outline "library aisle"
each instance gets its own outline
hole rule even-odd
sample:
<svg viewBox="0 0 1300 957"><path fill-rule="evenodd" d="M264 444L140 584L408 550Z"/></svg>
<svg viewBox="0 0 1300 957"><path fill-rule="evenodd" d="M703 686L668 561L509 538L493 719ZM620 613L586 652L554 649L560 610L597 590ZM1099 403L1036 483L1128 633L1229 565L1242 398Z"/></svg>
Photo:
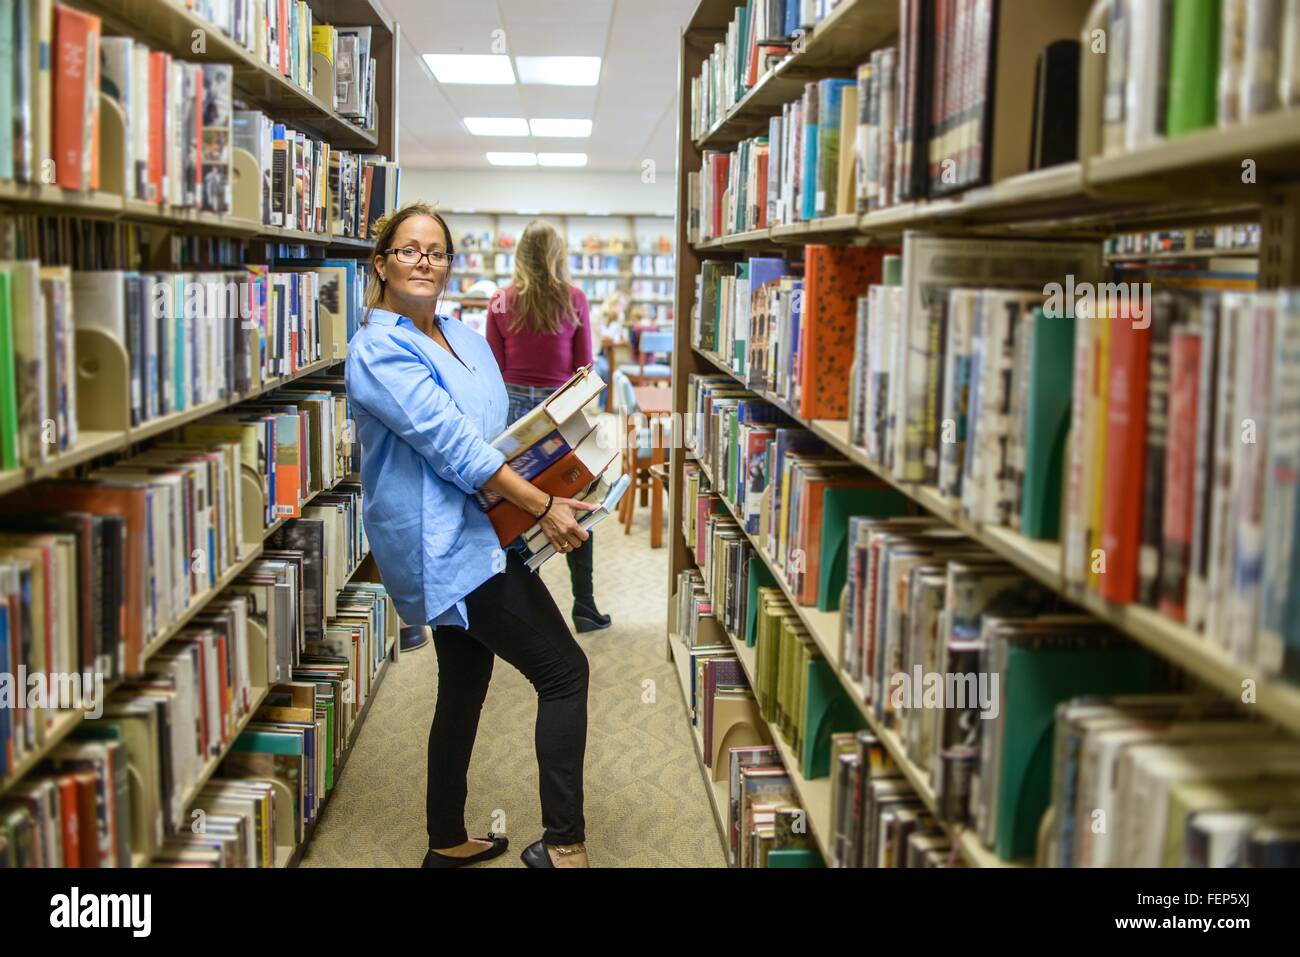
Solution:
<svg viewBox="0 0 1300 957"><path fill-rule="evenodd" d="M690 726L683 721L674 668L663 656L665 596L656 584L667 577L667 550L649 548L649 511L640 509L629 536L612 521L598 532L595 586L602 610L613 616L613 627L578 637L591 665L586 790L587 835L593 867L725 867L725 862L692 746ZM400 656L362 729L344 776L302 860L301 867L414 867L422 860L426 846L424 803L427 737L435 702L437 656L431 643ZM470 835L486 832L500 809L512 850L481 867L523 867L516 852L542 832L533 741L536 695L523 677L506 663L497 661L482 716L470 771L466 820ZM541 572L561 608L567 608L570 588L566 563L553 560Z"/></svg>

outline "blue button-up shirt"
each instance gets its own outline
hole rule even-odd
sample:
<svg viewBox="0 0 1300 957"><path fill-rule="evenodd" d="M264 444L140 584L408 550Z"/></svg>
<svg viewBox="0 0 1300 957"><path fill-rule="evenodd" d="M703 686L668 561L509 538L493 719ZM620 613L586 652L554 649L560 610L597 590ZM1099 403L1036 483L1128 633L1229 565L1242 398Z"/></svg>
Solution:
<svg viewBox="0 0 1300 957"><path fill-rule="evenodd" d="M473 495L504 463L505 456L487 442L505 428L508 399L500 371L485 339L455 319L440 318L441 327L456 357L414 326L409 318L375 308L348 346L345 376L355 435L361 446L361 475L365 494L363 517L369 542L384 583L405 623L468 626L464 597L504 567L496 533Z"/></svg>

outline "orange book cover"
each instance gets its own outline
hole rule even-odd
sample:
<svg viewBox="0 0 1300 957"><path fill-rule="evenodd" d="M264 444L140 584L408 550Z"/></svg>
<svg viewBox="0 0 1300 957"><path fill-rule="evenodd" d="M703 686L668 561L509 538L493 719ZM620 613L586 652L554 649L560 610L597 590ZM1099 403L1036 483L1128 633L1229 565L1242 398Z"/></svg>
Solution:
<svg viewBox="0 0 1300 957"><path fill-rule="evenodd" d="M100 132L100 114L99 99L101 62L100 55L100 38L102 34L102 20L96 16L90 16L87 48L89 52L88 89L88 114L90 125L90 168L89 189L98 191L100 183L99 156Z"/></svg>
<svg viewBox="0 0 1300 957"><path fill-rule="evenodd" d="M1097 577L1097 592L1111 602L1125 603L1137 601L1139 548L1141 531L1142 491L1145 471L1147 400L1149 365L1150 328L1135 328L1129 312L1121 308L1119 316L1108 320L1111 324L1109 379L1105 428L1105 456L1101 526L1101 546L1104 555L1105 571Z"/></svg>
<svg viewBox="0 0 1300 957"><path fill-rule="evenodd" d="M165 107L167 95L167 83L170 71L170 58L167 53L151 52L149 56L149 70L148 135L149 155L147 161L147 201L157 204L163 204L165 191Z"/></svg>
<svg viewBox="0 0 1300 957"><path fill-rule="evenodd" d="M768 185L769 157L769 152L759 152L757 156L756 184L757 206L757 219L756 228L761 229L767 228Z"/></svg>
<svg viewBox="0 0 1300 957"><path fill-rule="evenodd" d="M95 65L90 62L91 32L98 29L93 16L60 4L55 4L54 23L55 61L53 65L53 145L56 184L64 188L80 190L88 186L83 177L84 152L91 132L87 127L87 93Z"/></svg>
<svg viewBox="0 0 1300 957"><path fill-rule="evenodd" d="M121 622L124 644L122 666L127 675L137 675L143 672L145 574L144 547L147 536L146 489L140 488L112 487L83 482L45 481L22 489L5 498L0 508L9 512L64 512L75 511L123 517L126 523L126 599Z"/></svg>
<svg viewBox="0 0 1300 957"><path fill-rule="evenodd" d="M78 810L78 789L75 777L70 773L58 777L58 783L64 867L80 867L80 826Z"/></svg>
<svg viewBox="0 0 1300 957"><path fill-rule="evenodd" d="M571 498L577 495L600 475L612 460L613 456L594 473L583 462L577 453L571 451L539 474L532 482L534 486L557 498ZM502 545L507 545L538 523L536 518L509 501L502 501L489 510L488 515Z"/></svg>
<svg viewBox="0 0 1300 957"><path fill-rule="evenodd" d="M797 580L796 599L800 605L816 604L819 583L825 495L828 489L886 487L886 483L861 474L827 474L822 472L804 473L800 505L799 545L805 557L800 575Z"/></svg>
<svg viewBox="0 0 1300 957"><path fill-rule="evenodd" d="M869 286L881 283L883 257L898 249L839 247L808 245L806 249L806 269L802 315L799 333L799 416L805 419L847 419L849 375L854 351L858 297L866 294Z"/></svg>

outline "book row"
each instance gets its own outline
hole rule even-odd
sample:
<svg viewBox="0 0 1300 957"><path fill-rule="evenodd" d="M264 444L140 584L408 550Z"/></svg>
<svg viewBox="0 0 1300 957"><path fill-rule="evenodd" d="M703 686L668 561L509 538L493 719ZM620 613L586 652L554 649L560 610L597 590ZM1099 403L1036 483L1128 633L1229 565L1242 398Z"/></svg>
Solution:
<svg viewBox="0 0 1300 957"><path fill-rule="evenodd" d="M1272 675L1295 676L1292 552L1296 543L1289 423L1295 394L1288 381L1296 295L1253 292L1255 275L1200 269L1189 263L1115 269L1107 282L1096 244L950 240L907 233L901 259L871 251L808 246L803 270L773 258L702 265L695 339L700 348L721 355L748 384L801 419L847 419L849 441L889 479L929 485L977 522L1011 528L1029 538L1062 542L1063 575L1114 602L1148 604Z"/></svg>
<svg viewBox="0 0 1300 957"><path fill-rule="evenodd" d="M336 774L396 629L396 614L382 585L359 582L342 586L325 637L305 644L284 679L268 678L277 632L291 629L290 617L275 618L272 609L291 609L306 598L301 572L306 553L290 550L257 561L192 624L150 659L148 672L116 689L97 721L84 723L0 801L0 866L124 867L143 861L155 866L276 866L280 855L298 845L335 783Z"/></svg>
<svg viewBox="0 0 1300 957"><path fill-rule="evenodd" d="M368 26L348 26L317 23L309 4L303 0L249 0L245 3L226 0L196 0L188 5L195 14L211 23L258 59L305 90L322 95L313 83L312 54L321 54L334 69L335 88L322 96L327 106L342 115L353 119L366 129L374 129L375 91L375 59L371 56L372 28Z"/></svg>
<svg viewBox="0 0 1300 957"><path fill-rule="evenodd" d="M905 201L944 195L1077 158L1079 35L1088 4L1070 2L1045 7L1015 0L900 0L898 45L875 50L850 79L825 79L805 84L803 96L770 118L767 135L744 141L733 154L706 153L698 189L701 226L695 238L703 241L722 234L874 209ZM759 37L773 23L760 4L738 11L737 30L756 23L746 45L720 44L692 89L696 139L702 135L789 50L789 38ZM1016 49L1024 54L1010 63L995 63L995 50Z"/></svg>
<svg viewBox="0 0 1300 957"><path fill-rule="evenodd" d="M219 272L139 272L124 270L78 271L27 260L11 264L8 283L0 281L0 332L12 342L8 365L16 371L7 386L0 375L0 390L12 390L15 413L2 420L5 467L41 462L76 443L79 406L91 420L102 420L104 396L98 395L93 382L78 384L71 371L77 361L79 332L95 330L123 349L128 390L130 426L254 390L270 379L289 374L322 359L341 359L359 323L365 271L355 260L328 260L297 265L255 266ZM5 391L0 391L0 411L5 408Z"/></svg>
<svg viewBox="0 0 1300 957"><path fill-rule="evenodd" d="M1228 128L1266 114L1300 105L1300 8L1282 0L1194 0L1190 3L1154 4L1123 0L1108 8L1103 137L1103 150L1108 154L1130 151L1208 127Z"/></svg>
<svg viewBox="0 0 1300 957"><path fill-rule="evenodd" d="M60 675L75 675L110 683L142 673L150 647L248 557L266 528L282 518L294 518L294 531L276 528L268 544L308 551L307 594L284 624L317 639L333 606L331 596L365 552L360 486L342 481L356 465L341 382L324 382L319 389L305 381L301 386L185 427L175 438L76 479L37 483L0 501L3 548L0 552L0 580L6 600L0 603L0 659L6 675L24 674L53 686ZM0 710L0 775L41 745L57 719L55 703L22 711ZM272 677L287 673L299 645L276 645ZM310 549L304 536L316 534ZM322 558L328 548L337 558Z"/></svg>
<svg viewBox="0 0 1300 957"><path fill-rule="evenodd" d="M676 612L684 641L717 646L714 676L701 668L700 693L735 697L726 658L744 645L755 648L754 691L760 716L798 757L806 780L822 776L859 751L849 734L866 722L845 687L859 689L877 735L892 735L891 762L903 760L928 789L928 803L903 782L882 786L910 804L923 825L970 828L1000 859L1066 866L1181 866L1192 864L1275 866L1300 854L1295 826L1295 743L1273 729L1245 718L1230 702L1175 692L1179 679L1141 648L1085 616L1070 614L1062 600L957 532L929 518L903 517L865 503L855 507L839 545L823 529L821 564L846 567L836 635L811 635L785 593L796 594L803 558L770 537L744 534L729 485L712 486L702 468L690 467L685 475L689 508L685 534L701 570L682 573ZM884 856L851 807L835 807L833 855L841 866L888 866L898 851ZM782 486L817 495L816 479L793 477L811 458L795 454ZM888 768L889 761L857 754L857 774ZM716 718L712 735L736 742L736 722ZM945 844L929 826L935 852ZM1232 740L1233 750L1206 741ZM708 715L708 701L692 705Z"/></svg>
<svg viewBox="0 0 1300 957"><path fill-rule="evenodd" d="M1155 258L1164 255L1203 255L1208 258L1219 254L1239 251L1254 252L1260 248L1261 227L1257 222L1227 225L1118 234L1107 238L1104 249L1107 256L1132 256L1148 254Z"/></svg>

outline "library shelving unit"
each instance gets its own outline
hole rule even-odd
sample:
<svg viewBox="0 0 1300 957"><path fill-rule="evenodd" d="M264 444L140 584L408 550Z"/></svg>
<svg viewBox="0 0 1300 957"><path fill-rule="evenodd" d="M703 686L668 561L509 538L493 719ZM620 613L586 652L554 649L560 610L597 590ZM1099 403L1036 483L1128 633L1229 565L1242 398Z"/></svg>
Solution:
<svg viewBox="0 0 1300 957"><path fill-rule="evenodd" d="M663 249L659 239L673 235L673 219L654 213L617 213L593 210L583 212L521 209L511 210L474 210L455 208L445 215L458 241L457 254L481 254L484 258L482 270L462 270L459 279L467 289L475 278L485 278L503 284L509 280L512 271L496 269L495 254L513 254L514 245L500 246L500 237L509 236L516 242L530 219L541 219L553 224L565 238L570 255L618 256L620 268L610 271L573 271L574 280L609 280L628 291L629 305L673 306L673 296L633 294L635 281L671 282L675 276L670 272L636 271L634 264L639 258L672 257L675 251L672 245ZM467 246L460 241L467 234L491 236L490 243ZM478 301L450 294L446 299L473 308L481 308ZM587 248L585 238L598 235L604 241L592 248Z"/></svg>
<svg viewBox="0 0 1300 957"><path fill-rule="evenodd" d="M397 61L401 29L375 0L308 0L316 23L372 27L370 55L376 60L376 129L364 129L326 104L335 81L332 65L317 52L312 57L313 90L301 89L184 5L166 0L74 0L74 6L101 17L104 33L132 37L183 61L232 64L234 98L336 147L398 160ZM112 144L121 145L125 122L119 105L100 94L100 190L78 191L36 183L0 182L0 211L16 214L51 215L138 225L147 233L139 254L145 268L175 269L178 261L166 251L169 237L211 237L242 241L249 261L283 265L304 258L366 259L373 243L368 239L263 225L257 193L260 178L251 154L233 148L232 214L142 203L126 196L127 171ZM180 428L320 372L342 373L342 357L327 356L286 375L253 382L248 390L135 425L131 424L127 354L121 345L97 329L77 328L75 345L78 373L78 442L40 465L0 471L0 495L7 495L41 479L75 476L79 471L138 450ZM265 506L260 485L247 473L240 479L245 535L238 557L207 590L199 594L142 649L143 662L159 651L262 555L266 542L286 519L262 527ZM80 709L56 711L40 745L23 756L0 781L0 798L35 768L85 720ZM187 811L228 753L234 740L253 717L273 684L254 662L252 705L221 752L209 758L181 800ZM370 696L360 712L335 773L337 781L376 693L399 649L395 612L383 640L383 663L370 680ZM276 866L296 866L328 803L323 804L300 844L294 842L292 815L284 814L276 841ZM345 575L345 581L380 581L373 562L367 554ZM256 622L249 622L249 647L266 649L267 635ZM134 853L131 866L149 866L149 859ZM201 32L206 48L195 53L194 42ZM103 688L108 699L120 685L120 680ZM302 505L333 489L329 488L308 495ZM360 481L349 474L339 481Z"/></svg>
<svg viewBox="0 0 1300 957"><path fill-rule="evenodd" d="M739 5L738 0L701 0L680 39L676 314L688 319L694 307L702 258L769 254L808 244L897 246L905 230L925 230L943 235L1084 238L1102 244L1107 236L1129 232L1258 221L1259 248L1195 251L1191 256L1259 256L1258 288L1271 289L1300 282L1300 110L1282 110L1224 129L1213 128L1166 140L1134 152L1103 156L1100 131L1105 58L1085 54L1081 60L1078 160L1014 176L951 197L903 203L883 209L774 226L691 243L688 173L700 170L704 149L728 149L750 136L765 135L769 118L800 96L806 83L829 76L847 76L875 50L896 42L899 31L897 0L843 0L700 138L692 139L691 81L725 35ZM893 479L850 442L847 420L802 420L776 396L765 398L842 455L897 488L923 511L938 517L1073 603L1165 659L1204 686L1238 701L1246 679L1258 688L1252 712L1292 734L1300 734L1300 686L1264 678L1194 631L1148 607L1112 603L1064 579L1060 542L1032 540L1010 529L974 522L935 487ZM860 686L838 668L841 616L798 603L779 568L772 575L860 712L862 725L876 734L926 806L933 812L937 803L926 772L913 763L896 735L877 721ZM674 416L686 417L689 374L728 374L745 384L726 359L692 346L690 321L677 322L672 381ZM675 442L670 461L669 623L675 621L674 594L678 573L695 565L682 533L683 465L689 460L708 470L688 449ZM808 815L812 833L828 864L831 835L829 779L803 780L779 731L770 733ZM967 866L1006 866L967 829L951 828L942 823ZM727 786L713 781L702 761L700 767L727 850ZM691 699L685 647L669 626L667 654L677 661L686 702ZM1108 0L1099 0L1079 25L1085 48L1092 30L1105 25ZM754 650L728 635L752 684ZM1242 162L1254 161L1255 181L1243 183ZM755 556L768 563L767 552L753 540Z"/></svg>

